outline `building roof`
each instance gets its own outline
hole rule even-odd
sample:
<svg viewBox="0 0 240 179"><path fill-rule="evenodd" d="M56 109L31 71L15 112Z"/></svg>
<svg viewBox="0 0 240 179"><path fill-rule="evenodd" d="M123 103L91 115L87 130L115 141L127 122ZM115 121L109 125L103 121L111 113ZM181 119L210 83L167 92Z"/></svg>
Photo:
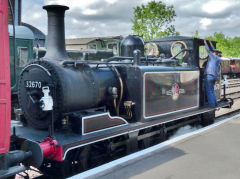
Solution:
<svg viewBox="0 0 240 179"><path fill-rule="evenodd" d="M147 42L151 42L158 41L156 42L163 41L170 41L185 40L190 40L195 39L195 37L181 36L166 36L168 37L163 37L158 39L146 41Z"/></svg>
<svg viewBox="0 0 240 179"><path fill-rule="evenodd" d="M34 39L34 35L32 31L28 28L23 26L15 26L15 38L24 39ZM8 30L10 38L11 37L13 36L13 25L8 25Z"/></svg>
<svg viewBox="0 0 240 179"><path fill-rule="evenodd" d="M66 45L85 45L91 42L92 41L99 40L114 39L118 40L122 40L124 38L121 36L107 36L103 37L99 37L83 38L78 38L70 39L66 39Z"/></svg>

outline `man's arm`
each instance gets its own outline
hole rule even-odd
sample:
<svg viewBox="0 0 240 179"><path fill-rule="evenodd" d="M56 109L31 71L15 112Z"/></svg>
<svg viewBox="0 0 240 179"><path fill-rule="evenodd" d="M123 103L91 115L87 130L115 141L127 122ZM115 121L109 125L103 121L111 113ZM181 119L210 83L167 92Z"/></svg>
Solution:
<svg viewBox="0 0 240 179"><path fill-rule="evenodd" d="M208 40L210 45L211 45L211 47L213 50L216 49L213 45L211 41L212 40Z"/></svg>
<svg viewBox="0 0 240 179"><path fill-rule="evenodd" d="M208 53L210 52L210 50L206 40L204 38L204 41L205 47Z"/></svg>
<svg viewBox="0 0 240 179"><path fill-rule="evenodd" d="M215 48L210 40L208 40L210 45L211 45L212 49L215 50L217 48ZM221 61L223 59L221 57L217 58L217 59ZM214 55L213 53L212 55ZM210 53L211 53L211 52L210 51ZM209 55L210 57L210 54Z"/></svg>
<svg viewBox="0 0 240 179"><path fill-rule="evenodd" d="M214 55L210 50L206 40L204 38L205 47L207 51L210 58L210 59L214 57Z"/></svg>

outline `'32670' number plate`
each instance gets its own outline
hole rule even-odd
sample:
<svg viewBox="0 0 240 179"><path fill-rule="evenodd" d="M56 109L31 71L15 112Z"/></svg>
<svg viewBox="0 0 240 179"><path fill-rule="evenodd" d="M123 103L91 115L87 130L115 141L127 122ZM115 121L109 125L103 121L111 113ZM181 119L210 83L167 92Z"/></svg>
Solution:
<svg viewBox="0 0 240 179"><path fill-rule="evenodd" d="M42 82L40 81L25 81L25 87L28 88L40 88L41 90L42 86Z"/></svg>

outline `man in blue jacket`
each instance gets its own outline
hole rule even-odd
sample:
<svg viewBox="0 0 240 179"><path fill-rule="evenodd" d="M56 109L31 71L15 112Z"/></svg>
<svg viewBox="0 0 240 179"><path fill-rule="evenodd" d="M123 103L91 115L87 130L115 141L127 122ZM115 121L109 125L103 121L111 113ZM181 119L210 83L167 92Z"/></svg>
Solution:
<svg viewBox="0 0 240 179"><path fill-rule="evenodd" d="M217 105L217 102L214 90L214 86L216 81L218 77L219 68L221 61L222 52L218 50L213 46L211 41L209 41L209 43L211 46L211 51L208 45L206 40L204 40L206 50L207 50L209 57L209 59L206 66L204 74L205 78L205 88L207 96L209 106L214 107L218 106Z"/></svg>

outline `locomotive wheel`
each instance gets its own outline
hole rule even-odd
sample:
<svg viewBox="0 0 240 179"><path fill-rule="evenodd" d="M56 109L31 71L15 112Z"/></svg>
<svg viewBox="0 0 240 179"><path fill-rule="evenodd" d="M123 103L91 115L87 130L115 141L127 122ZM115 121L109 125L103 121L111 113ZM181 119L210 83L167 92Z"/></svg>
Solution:
<svg viewBox="0 0 240 179"><path fill-rule="evenodd" d="M91 163L91 156L92 152L90 144L89 146L86 146L81 149L77 149L70 152L63 162L47 161L44 162L40 168L40 171L48 178L55 179L65 178L76 174L84 171L90 168L91 166L90 161Z"/></svg>
<svg viewBox="0 0 240 179"><path fill-rule="evenodd" d="M201 124L204 126L206 126L214 123L215 115L215 110L208 112L202 114L201 117Z"/></svg>
<svg viewBox="0 0 240 179"><path fill-rule="evenodd" d="M144 130L142 134L145 135L143 134L147 135L147 134L152 132L156 132L156 134L151 135L153 136L147 137L144 139L140 141L139 142L139 148L142 149L147 148L155 144L159 144L157 143L164 141L166 137L166 133L164 129L165 128L161 126L158 126L150 128Z"/></svg>
<svg viewBox="0 0 240 179"><path fill-rule="evenodd" d="M90 163L88 163L92 160L90 160L91 146L89 145L85 147L84 147L82 151L81 152L80 157L79 155L80 166L80 170L83 171L87 170L90 166Z"/></svg>

